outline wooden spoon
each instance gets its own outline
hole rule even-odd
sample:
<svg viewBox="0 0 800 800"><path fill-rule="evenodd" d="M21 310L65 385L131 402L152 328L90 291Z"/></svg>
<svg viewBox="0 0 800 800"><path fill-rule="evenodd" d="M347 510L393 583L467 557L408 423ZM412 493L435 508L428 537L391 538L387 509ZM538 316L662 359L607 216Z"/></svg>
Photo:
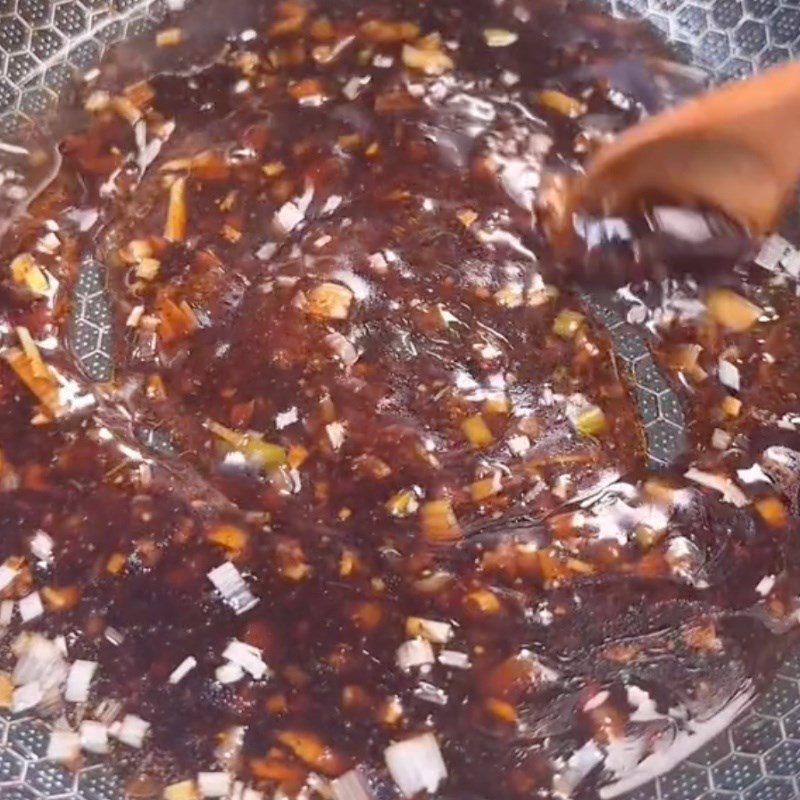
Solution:
<svg viewBox="0 0 800 800"><path fill-rule="evenodd" d="M800 174L800 63L789 63L747 80L716 88L676 108L647 119L622 133L615 141L601 147L590 159L585 173L567 187L558 227L569 225L574 211L617 215L633 209L647 197L666 198L684 204L699 204L717 208L758 235L774 228Z"/></svg>

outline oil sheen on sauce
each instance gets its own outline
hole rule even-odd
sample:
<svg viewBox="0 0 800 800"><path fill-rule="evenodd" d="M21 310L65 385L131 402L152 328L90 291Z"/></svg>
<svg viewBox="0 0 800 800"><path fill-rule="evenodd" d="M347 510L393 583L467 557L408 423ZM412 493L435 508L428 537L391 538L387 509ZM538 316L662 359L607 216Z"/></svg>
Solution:
<svg viewBox="0 0 800 800"><path fill-rule="evenodd" d="M146 41L124 44L76 92L55 176L10 226L2 242L0 401L0 706L62 720L51 754L71 765L107 749L134 796L189 800L202 796L378 799L425 794L464 799L615 795L683 757L745 708L771 675L798 621L799 329L796 252L778 237L762 246L710 212L653 206L634 219L576 219L576 250L568 264L556 261L542 232L543 173L576 170L592 148L630 123L699 89L696 72L673 63L650 33L572 2L201 2ZM686 449L667 469L653 469L636 394L601 318L583 300L601 283L627 311L627 325L652 347L635 366L640 384L660 373L684 408Z"/></svg>

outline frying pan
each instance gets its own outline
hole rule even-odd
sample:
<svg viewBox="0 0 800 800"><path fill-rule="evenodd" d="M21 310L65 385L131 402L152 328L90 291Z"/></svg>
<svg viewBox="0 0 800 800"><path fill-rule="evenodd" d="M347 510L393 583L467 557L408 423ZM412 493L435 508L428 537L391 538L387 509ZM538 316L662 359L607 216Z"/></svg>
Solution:
<svg viewBox="0 0 800 800"><path fill-rule="evenodd" d="M0 0L0 220L26 199L50 174L54 163L46 158L32 165L21 158L15 142L36 132L38 121L52 112L60 95L68 90L76 74L93 68L110 44L147 32L183 0L7 0ZM800 652L788 657L760 704L665 774L625 795L632 800L791 800L800 797ZM646 18L674 48L682 62L701 68L711 83L738 79L786 59L800 56L800 4L795 0L597 0L597 5L617 16ZM0 710L0 799L7 800L54 798L61 800L122 800L123 786L110 765L88 762L76 773L45 759L50 730L44 722L24 716L10 717ZM586 298L598 318L607 325L619 357L628 367L647 434L649 456L654 465L669 463L680 448L684 416L674 394L649 357L647 345L610 296L595 290ZM87 267L79 280L71 331L73 345L87 373L97 381L110 378L110 316L103 300L103 269L97 265Z"/></svg>

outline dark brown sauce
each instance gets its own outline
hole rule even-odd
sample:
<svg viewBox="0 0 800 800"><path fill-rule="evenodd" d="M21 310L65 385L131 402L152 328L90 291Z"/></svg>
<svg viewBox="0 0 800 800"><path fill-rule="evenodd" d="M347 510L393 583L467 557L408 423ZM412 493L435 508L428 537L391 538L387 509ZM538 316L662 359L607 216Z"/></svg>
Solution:
<svg viewBox="0 0 800 800"><path fill-rule="evenodd" d="M63 140L61 171L5 237L6 254L33 253L0 283L5 361L0 362L0 560L18 571L0 600L40 591L47 610L20 629L65 636L70 657L99 661L86 717L107 697L152 724L142 750L115 744L115 756L140 783L146 774L162 785L215 766L219 732L244 725L244 746L228 767L267 792L325 794L325 780L358 766L379 798L398 795L383 758L389 743L432 731L448 770L439 792L451 797L542 797L638 779L663 766L688 733L696 743L743 706L773 671L798 614L796 441L791 414L798 411L800 312L793 285L747 263L748 238L709 214L713 235L696 247L643 214L620 245L586 234L580 263L618 282L620 275L639 279L622 297L648 299L636 321L658 323L653 355L686 404L691 451L668 474L648 474L645 434L632 391L601 320L592 320L571 272L554 263L538 224L538 186L544 169L574 169L592 143L698 87L644 31L572 4L384 3L231 4L228 26L239 33L210 64L225 31L209 23L210 3L187 17L177 46L126 45L80 95L92 114ZM114 379L93 386L68 335L72 289L87 259L106 265L113 318ZM435 663L401 670L397 652L420 628L414 617L449 623L453 639L432 644ZM217 671L232 637L258 648L270 676L222 684ZM238 616L207 577L230 559L259 603ZM20 326L29 331L47 365L29 390L21 381L37 364L20 349ZM682 477L689 467L730 481L724 494ZM39 530L53 540L53 559L36 560L29 544ZM60 283L50 299L36 296L38 268ZM719 358L734 366L741 387L734 392L719 379ZM175 685L168 677L189 656L198 664ZM95 398L77 411L74 396Z"/></svg>

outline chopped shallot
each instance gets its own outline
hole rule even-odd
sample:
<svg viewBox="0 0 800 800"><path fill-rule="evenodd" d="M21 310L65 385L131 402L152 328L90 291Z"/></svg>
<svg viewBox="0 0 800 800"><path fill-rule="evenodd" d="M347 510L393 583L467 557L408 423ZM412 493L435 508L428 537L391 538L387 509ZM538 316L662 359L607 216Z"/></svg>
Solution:
<svg viewBox="0 0 800 800"><path fill-rule="evenodd" d="M405 797L410 798L424 790L430 793L436 792L441 782L447 778L447 769L442 756L437 739L433 733L425 733L390 745L385 749L384 756L389 772L400 790Z"/></svg>

